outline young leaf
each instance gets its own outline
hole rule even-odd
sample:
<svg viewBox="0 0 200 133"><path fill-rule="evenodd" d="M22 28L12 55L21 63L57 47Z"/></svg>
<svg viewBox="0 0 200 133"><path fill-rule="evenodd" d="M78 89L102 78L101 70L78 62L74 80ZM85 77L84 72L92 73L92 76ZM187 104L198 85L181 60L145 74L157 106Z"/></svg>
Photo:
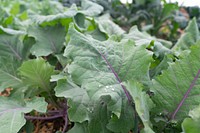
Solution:
<svg viewBox="0 0 200 133"><path fill-rule="evenodd" d="M36 41L36 43L31 49L31 53L36 56L46 56L50 54L60 53L63 47L64 47L65 35L66 35L65 28L60 25L55 25L57 26L51 27L50 26L44 27L30 26L28 29L28 36L34 37Z"/></svg>
<svg viewBox="0 0 200 133"><path fill-rule="evenodd" d="M189 116L192 118L185 118L182 124L183 133L196 133L200 131L200 123L199 125L200 121L200 106L198 106L198 107L194 109L189 112Z"/></svg>
<svg viewBox="0 0 200 133"><path fill-rule="evenodd" d="M195 45L191 49L191 53L187 56L182 59L175 62L176 63L170 64L170 65L168 69L163 71L163 74L159 76L154 80L153 81L152 91L154 92L154 96L152 97L153 101L157 104L155 111L159 112L157 113L162 113L167 114L169 119L172 120L183 120L183 118L187 116L189 110L193 109L195 106L200 104L200 100L199 95L200 91L199 86L200 82L199 78L200 72L200 65L199 61L200 57L200 46Z"/></svg>
<svg viewBox="0 0 200 133"><path fill-rule="evenodd" d="M34 59L27 61L23 62L22 66L19 68L19 72L22 77L23 81L28 85L30 86L39 87L44 90L46 90L46 91L50 89L50 79L52 74L53 76L54 72L54 67L47 63L44 59L40 58L36 58L38 59Z"/></svg>
<svg viewBox="0 0 200 133"><path fill-rule="evenodd" d="M151 129L152 125L150 121L150 116L149 112L154 106L153 102L151 100L147 94L144 93L146 92L142 92L142 88L143 89L141 84L137 82L133 81L129 81L125 86L126 86L132 97L134 101L136 110L144 125L144 132L147 133L153 133L155 132Z"/></svg>
<svg viewBox="0 0 200 133"><path fill-rule="evenodd" d="M45 113L47 108L47 104L44 100L44 98L36 98L29 100L27 100L23 103L22 101L18 101L14 99L10 99L7 97L0 97L0 124L1 132L10 133L17 133L20 129L25 123L26 121L24 118L24 113L28 113L32 111L33 110L35 110L39 112Z"/></svg>

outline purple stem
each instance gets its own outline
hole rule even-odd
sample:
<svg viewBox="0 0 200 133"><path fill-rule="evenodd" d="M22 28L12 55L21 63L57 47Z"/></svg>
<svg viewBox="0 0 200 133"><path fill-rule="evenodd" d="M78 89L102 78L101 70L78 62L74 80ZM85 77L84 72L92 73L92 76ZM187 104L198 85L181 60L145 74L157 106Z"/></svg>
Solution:
<svg viewBox="0 0 200 133"><path fill-rule="evenodd" d="M194 86L200 74L200 68L197 74L194 78L194 79L191 84L189 88L185 94L184 95L184 96L179 104L176 109L173 113L171 117L171 119L172 121L175 117L177 113L180 109L184 102L188 96L190 92Z"/></svg>
<svg viewBox="0 0 200 133"><path fill-rule="evenodd" d="M57 114L57 115L45 117L33 116L23 116L27 119L30 120L49 120L56 119L64 116L62 115L64 114Z"/></svg>
<svg viewBox="0 0 200 133"><path fill-rule="evenodd" d="M65 100L65 107L64 112L63 116L64 114L65 125L64 125L62 133L63 133L67 130L68 126L68 114L67 110L68 112L67 100Z"/></svg>
<svg viewBox="0 0 200 133"><path fill-rule="evenodd" d="M68 117L67 112L64 119L65 121L65 125L64 125L62 133L63 133L67 130L68 126Z"/></svg>
<svg viewBox="0 0 200 133"><path fill-rule="evenodd" d="M127 98L129 99L127 100L131 103L132 102L131 97L129 93L125 87L126 86L122 85L122 82L119 77L118 74L117 74L112 66L106 58L101 52L99 52L100 54L106 62L107 64L110 68L113 73L117 79L125 93Z"/></svg>

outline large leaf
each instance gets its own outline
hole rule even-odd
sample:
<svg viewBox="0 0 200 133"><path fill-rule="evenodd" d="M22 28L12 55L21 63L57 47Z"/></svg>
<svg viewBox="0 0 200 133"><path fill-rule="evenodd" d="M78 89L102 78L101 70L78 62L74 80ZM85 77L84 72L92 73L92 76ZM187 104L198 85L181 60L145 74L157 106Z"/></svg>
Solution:
<svg viewBox="0 0 200 133"><path fill-rule="evenodd" d="M189 116L192 118L188 118L184 119L183 123L182 124L183 133L196 133L200 131L200 123L199 125L200 121L200 106L198 106L198 107L194 109L189 112Z"/></svg>
<svg viewBox="0 0 200 133"><path fill-rule="evenodd" d="M43 59L41 58L36 58L38 59L34 59L27 61L23 62L22 66L19 68L19 72L22 77L23 80L27 85L35 87L38 87L44 90L49 90L50 88L50 79L52 74L53 76L54 71L54 67L52 66Z"/></svg>
<svg viewBox="0 0 200 133"><path fill-rule="evenodd" d="M26 121L24 118L24 113L28 113L32 111L33 110L35 110L39 112L45 113L47 108L47 104L44 100L44 98L35 98L30 100L26 100L22 105L22 102L20 101L18 101L14 99L10 99L6 97L0 97L0 124L1 132L10 133L17 133L20 129L25 123Z"/></svg>
<svg viewBox="0 0 200 133"><path fill-rule="evenodd" d="M60 25L55 25L57 26L51 27L50 26L44 27L30 26L28 30L28 35L34 37L36 41L36 44L31 48L31 52L33 55L40 56L46 56L50 54L60 53L64 45L65 38L66 32L65 33L65 28Z"/></svg>
<svg viewBox="0 0 200 133"><path fill-rule="evenodd" d="M144 45L136 46L135 47L134 42L130 41L114 42L116 41L109 40L105 42L101 42L92 38L93 37L83 35L74 29L73 25L71 25L69 31L70 41L65 50L64 55L72 59L73 61L68 67L68 72L72 75L72 79L74 80L76 84L80 85L85 88L89 96L93 100L98 100L102 96L111 96L112 101L109 105L109 109L114 110L117 112L121 112L122 98L124 91L128 97L125 87L120 83L129 79L136 79L140 81L148 81L149 77L148 76L148 70L151 60L151 53L147 51ZM146 63L148 65L142 65Z"/></svg>
<svg viewBox="0 0 200 133"><path fill-rule="evenodd" d="M10 58L6 58L0 57L0 92L9 87L13 88L18 87L22 83L21 79L17 76L17 72L16 72L18 67L19 67L21 63L17 60L11 57Z"/></svg>
<svg viewBox="0 0 200 133"><path fill-rule="evenodd" d="M187 56L180 60L178 60L174 63L171 63L168 69L164 71L162 75L158 76L154 81L153 79L153 85L152 90L154 93L153 100L156 104L157 105L155 109L158 113L163 113L163 114L168 116L169 120L183 120L183 118L187 116L189 110L193 109L196 105L200 104L200 100L199 95L200 91L199 86L200 82L199 78L200 70L200 61L199 63L200 55L200 46L195 46L191 48L191 53Z"/></svg>
<svg viewBox="0 0 200 133"><path fill-rule="evenodd" d="M153 130L151 128L152 126L150 120L150 113L149 113L150 111L154 106L153 102L151 100L148 95L144 92L142 92L143 87L142 86L140 83L132 81L129 81L126 85L134 101L136 110L144 125L144 132L147 133L153 133Z"/></svg>

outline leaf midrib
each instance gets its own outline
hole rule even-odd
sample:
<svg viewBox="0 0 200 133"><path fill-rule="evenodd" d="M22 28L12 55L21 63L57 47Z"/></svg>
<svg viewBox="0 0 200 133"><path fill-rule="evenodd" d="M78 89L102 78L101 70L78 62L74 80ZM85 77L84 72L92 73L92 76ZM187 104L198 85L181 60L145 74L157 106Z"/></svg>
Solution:
<svg viewBox="0 0 200 133"><path fill-rule="evenodd" d="M173 120L175 117L177 113L180 109L185 101L187 99L189 94L193 88L200 74L200 69L199 69L191 84L190 85L189 89L187 91L184 95L182 99L175 110L171 116L171 120Z"/></svg>

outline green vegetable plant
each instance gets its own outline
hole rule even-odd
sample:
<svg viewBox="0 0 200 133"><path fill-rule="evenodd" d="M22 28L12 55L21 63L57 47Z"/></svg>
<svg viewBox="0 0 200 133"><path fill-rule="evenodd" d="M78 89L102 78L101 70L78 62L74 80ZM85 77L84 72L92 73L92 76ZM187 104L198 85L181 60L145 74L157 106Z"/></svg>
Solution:
<svg viewBox="0 0 200 133"><path fill-rule="evenodd" d="M191 20L184 33L177 43L173 47L171 42L153 37L146 33L140 32L136 26L133 26L128 33L111 21L107 15L99 15L103 12L103 7L97 4L87 0L82 1L81 7L73 5L69 8L64 7L60 8L60 4L54 1L50 2L57 6L53 9L45 13L39 12L26 1L14 1L18 6L20 11L25 8L27 9L27 18L24 20L19 20L21 12L17 12L13 15L12 7L8 6L5 1L1 2L1 9L6 9L7 17L11 16L15 18L12 23L0 26L0 118L0 124L1 132L11 133L34 132L34 121L39 120L46 122L51 121L58 121L62 122L59 129L55 129L54 132L83 133L115 133L142 132L147 133L162 132L166 133L171 132L179 132L192 133L199 130L199 107L200 101L199 97L200 53L199 31L195 19ZM45 1L34 1L34 3L45 7ZM26 25L20 28L20 24Z"/></svg>

